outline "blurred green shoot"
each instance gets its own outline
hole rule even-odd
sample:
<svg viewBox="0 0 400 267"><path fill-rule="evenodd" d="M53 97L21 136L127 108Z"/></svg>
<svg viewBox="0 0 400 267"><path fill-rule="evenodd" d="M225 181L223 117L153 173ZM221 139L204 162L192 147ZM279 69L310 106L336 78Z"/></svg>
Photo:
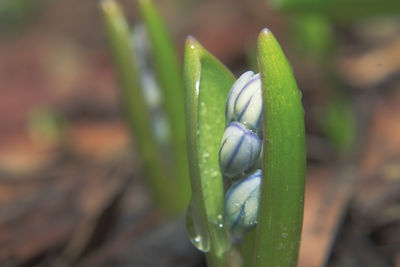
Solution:
<svg viewBox="0 0 400 267"><path fill-rule="evenodd" d="M336 148L341 152L348 152L353 146L355 142L356 126L356 122L354 116L354 112L346 97L339 97L335 96L327 105L322 111L319 120L320 125L322 130Z"/></svg>
<svg viewBox="0 0 400 267"><path fill-rule="evenodd" d="M319 13L327 16L337 21L344 22L349 22L363 17L387 14L397 14L400 10L400 2L396 0L387 0L383 1L377 0L323 0L325 1L317 0L273 0L272 2L275 7L282 11L291 12L298 14L301 13Z"/></svg>
<svg viewBox="0 0 400 267"><path fill-rule="evenodd" d="M10 33L21 30L24 26L28 26L34 17L37 17L37 13L42 11L44 6L49 3L49 0L34 0L36 1L28 0L0 0L0 33Z"/></svg>
<svg viewBox="0 0 400 267"><path fill-rule="evenodd" d="M325 59L319 63L325 68L326 79L329 84L327 87L329 102L321 107L323 118L319 118L322 129L338 151L346 151L353 146L356 134L355 115L351 108L348 95L343 93L341 88L336 88L337 78L332 64L333 60L334 42L335 37L332 28L332 22L339 24L346 24L369 17L378 17L384 15L397 15L400 11L400 1L396 0L323 0L272 0L272 4L279 10L287 13L296 14L293 25L296 46L318 60Z"/></svg>
<svg viewBox="0 0 400 267"><path fill-rule="evenodd" d="M337 72L334 65L335 39L335 35L332 21L326 15L306 13L294 17L292 21L293 43L299 55L305 56L304 60L313 60L320 66L323 71L322 75L324 75L325 84L321 89L327 96L327 103L323 103L319 108L321 111L317 120L323 132L338 152L348 152L353 146L355 142L356 130L356 124L355 115L350 104L350 100L337 76Z"/></svg>
<svg viewBox="0 0 400 267"><path fill-rule="evenodd" d="M182 208L187 206L190 196L190 185L188 165L186 141L185 115L184 110L184 91L181 70L171 37L170 37L158 11L150 0L139 0L139 7L140 13L146 28L148 37L152 48L153 56L157 77L162 90L163 98L165 99L164 103L170 127L171 145L171 156L173 156L174 172L176 179L176 189L182 196Z"/></svg>
<svg viewBox="0 0 400 267"><path fill-rule="evenodd" d="M131 39L131 31L121 9L115 0L102 0L101 6L106 30L119 81L121 100L127 122L131 129L137 152L142 162L149 187L158 206L172 214L182 212L187 206L190 195L188 176L184 120L183 95L183 86L180 76L179 68L171 40L166 32L162 21L156 9L149 0L139 2L142 15L144 19L147 33L150 38L151 46L158 79L163 91L162 107L166 107L169 126L172 132L170 143L171 148L167 156L161 147L154 131L152 117L144 95L147 86L141 82L140 65L136 57L137 53ZM171 77L171 81L166 81L166 77Z"/></svg>
<svg viewBox="0 0 400 267"><path fill-rule="evenodd" d="M325 64L327 60L331 60L331 57L334 45L334 35L333 24L326 16L316 13L314 14L308 13L295 16L291 19L292 31L291 29L293 44L299 55L304 55L315 59Z"/></svg>

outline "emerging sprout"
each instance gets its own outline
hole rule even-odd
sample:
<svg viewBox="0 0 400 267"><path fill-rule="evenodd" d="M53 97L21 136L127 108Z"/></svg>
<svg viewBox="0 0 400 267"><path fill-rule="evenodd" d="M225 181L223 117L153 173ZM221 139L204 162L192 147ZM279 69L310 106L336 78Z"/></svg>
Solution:
<svg viewBox="0 0 400 267"><path fill-rule="evenodd" d="M242 236L246 232L257 224L258 207L261 179L262 174L260 169L257 170L242 180L234 184L227 192L225 202L225 222L229 227L233 236L237 238Z"/></svg>
<svg viewBox="0 0 400 267"><path fill-rule="evenodd" d="M225 176L232 179L236 179L256 163L259 157L261 149L261 140L256 134L249 130L242 124L238 122L232 122L226 128L219 153L219 160L221 171Z"/></svg>
<svg viewBox="0 0 400 267"><path fill-rule="evenodd" d="M226 120L228 124L233 121L237 121L242 123L249 129L259 134L260 134L260 126L261 122L263 105L262 100L262 86L260 74L255 74L251 71L247 71L239 77L239 78L233 85L229 94L225 112Z"/></svg>

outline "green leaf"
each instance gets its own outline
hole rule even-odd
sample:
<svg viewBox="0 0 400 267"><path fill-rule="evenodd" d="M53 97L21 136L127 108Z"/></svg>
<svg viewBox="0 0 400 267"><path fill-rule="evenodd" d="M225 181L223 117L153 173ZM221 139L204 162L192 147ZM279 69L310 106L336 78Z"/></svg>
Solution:
<svg viewBox="0 0 400 267"><path fill-rule="evenodd" d="M311 57L318 60L325 60L332 63L331 55L332 56L334 41L335 40L332 22L325 16L318 14L310 14L309 13L296 16L292 19L292 39L298 54L306 58Z"/></svg>
<svg viewBox="0 0 400 267"><path fill-rule="evenodd" d="M296 266L301 233L304 197L304 192L306 157L304 119L304 113L301 101L301 94L297 87L292 70L279 44L273 35L267 28L260 33L258 40L258 57L263 85L264 117L264 137L263 174L259 212L258 225L256 229L255 248L253 260L253 266L261 267L268 266Z"/></svg>
<svg viewBox="0 0 400 267"><path fill-rule="evenodd" d="M344 95L342 96L333 96L330 100L321 110L319 120L322 130L335 147L339 152L348 152L353 146L355 142L356 130L356 121L355 116L350 104ZM340 95L337 92L336 95Z"/></svg>
<svg viewBox="0 0 400 267"><path fill-rule="evenodd" d="M296 14L303 13L317 12L328 16L338 21L348 22L368 16L390 14L397 14L400 10L400 2L396 0L388 0L384 1L378 0L323 0L325 1L317 0L274 0L273 3L277 8L284 11L295 12Z"/></svg>
<svg viewBox="0 0 400 267"><path fill-rule="evenodd" d="M139 79L138 68L135 63L133 46L132 46L130 30L125 18L118 4L113 0L105 0L101 2L101 7L107 35L110 43L110 46L119 81L121 101L128 124L134 137L136 149L143 164L148 184L158 205L163 208L173 212L179 211L181 205L174 195L174 188L167 179L170 169L162 162L160 149L153 134L151 123L151 116L145 102Z"/></svg>
<svg viewBox="0 0 400 267"><path fill-rule="evenodd" d="M159 83L162 89L164 104L166 110L171 132L171 154L173 158L175 174L172 176L177 187L176 190L180 197L182 207L186 209L190 196L190 184L188 166L186 140L185 115L184 112L184 93L182 77L177 55L174 48L173 43L160 14L156 7L151 0L141 0L139 3L139 10L147 31L147 35L151 45L155 69Z"/></svg>
<svg viewBox="0 0 400 267"><path fill-rule="evenodd" d="M203 238L209 239L210 247L209 251L206 255L209 266L225 266L225 260L223 255L230 245L230 240L223 225L224 192L222 175L219 170L219 161L218 157L221 139L225 128L225 107L229 91L235 80L231 72L209 53L193 38L189 37L186 41L184 70L185 86L185 97L188 146L189 166L192 190L192 200L191 207L196 209L200 216L198 227L203 228L196 232L209 234ZM189 233L193 231L188 229Z"/></svg>

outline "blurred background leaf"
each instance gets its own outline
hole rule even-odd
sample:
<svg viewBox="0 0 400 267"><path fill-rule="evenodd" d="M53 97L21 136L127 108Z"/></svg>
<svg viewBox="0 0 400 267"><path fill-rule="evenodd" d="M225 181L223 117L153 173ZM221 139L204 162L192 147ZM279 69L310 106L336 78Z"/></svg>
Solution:
<svg viewBox="0 0 400 267"><path fill-rule="evenodd" d="M304 56L310 56L318 60L328 60L332 53L335 43L334 31L332 22L325 16L318 13L314 14L310 13L305 13L305 14L293 16L291 20L293 44L298 51L298 53Z"/></svg>
<svg viewBox="0 0 400 267"><path fill-rule="evenodd" d="M384 1L374 0L353 0L349 1L343 0L292 0L273 0L274 5L278 8L285 11L300 13L318 12L340 21L354 21L355 19L359 19L366 16L388 14L397 14L400 10L400 3L395 0L388 0Z"/></svg>
<svg viewBox="0 0 400 267"><path fill-rule="evenodd" d="M164 100L163 102L170 128L170 134L171 150L169 154L172 158L173 164L173 177L177 192L180 196L180 202L183 210L188 206L190 195L190 186L188 166L186 142L186 135L183 88L182 73L172 40L167 30L167 28L158 10L150 0L141 0L139 3L140 13L147 31L151 47L152 57Z"/></svg>
<svg viewBox="0 0 400 267"><path fill-rule="evenodd" d="M0 3L0 30L10 33L21 30L23 28L34 19L45 5L49 4L50 0L2 0Z"/></svg>
<svg viewBox="0 0 400 267"><path fill-rule="evenodd" d="M132 46L130 29L117 2L110 0L104 0L101 5L111 48L115 62L121 88L121 99L123 108L129 125L136 141L136 146L145 170L146 178L150 187L157 205L170 212L180 212L181 199L175 196L181 193L175 189L173 181L170 181L171 170L162 160L162 154L161 149L156 140L152 128L152 122L150 114L144 98L140 82L140 77L138 71L138 66L135 60Z"/></svg>

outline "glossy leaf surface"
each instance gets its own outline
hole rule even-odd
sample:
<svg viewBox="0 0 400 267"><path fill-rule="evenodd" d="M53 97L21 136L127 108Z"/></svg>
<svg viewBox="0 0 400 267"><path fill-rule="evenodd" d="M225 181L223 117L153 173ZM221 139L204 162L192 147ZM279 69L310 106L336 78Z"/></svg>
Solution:
<svg viewBox="0 0 400 267"><path fill-rule="evenodd" d="M253 266L261 267L268 266L296 266L301 233L304 197L304 188L306 159L304 119L304 113L301 101L301 94L297 87L291 67L273 34L265 28L259 35L258 44L258 58L263 84L264 118L264 133L263 178L261 189L261 195L258 220L255 237L255 248L253 260Z"/></svg>
<svg viewBox="0 0 400 267"><path fill-rule="evenodd" d="M192 191L192 204L199 212L201 232L206 232L210 241L210 251L206 254L208 266L225 266L224 252L230 247L230 239L223 224L223 214L224 196L223 179L219 169L219 163L218 154L225 128L225 107L229 91L235 80L230 71L211 55L193 38L189 37L186 43L184 72L185 84L185 96L189 162Z"/></svg>

